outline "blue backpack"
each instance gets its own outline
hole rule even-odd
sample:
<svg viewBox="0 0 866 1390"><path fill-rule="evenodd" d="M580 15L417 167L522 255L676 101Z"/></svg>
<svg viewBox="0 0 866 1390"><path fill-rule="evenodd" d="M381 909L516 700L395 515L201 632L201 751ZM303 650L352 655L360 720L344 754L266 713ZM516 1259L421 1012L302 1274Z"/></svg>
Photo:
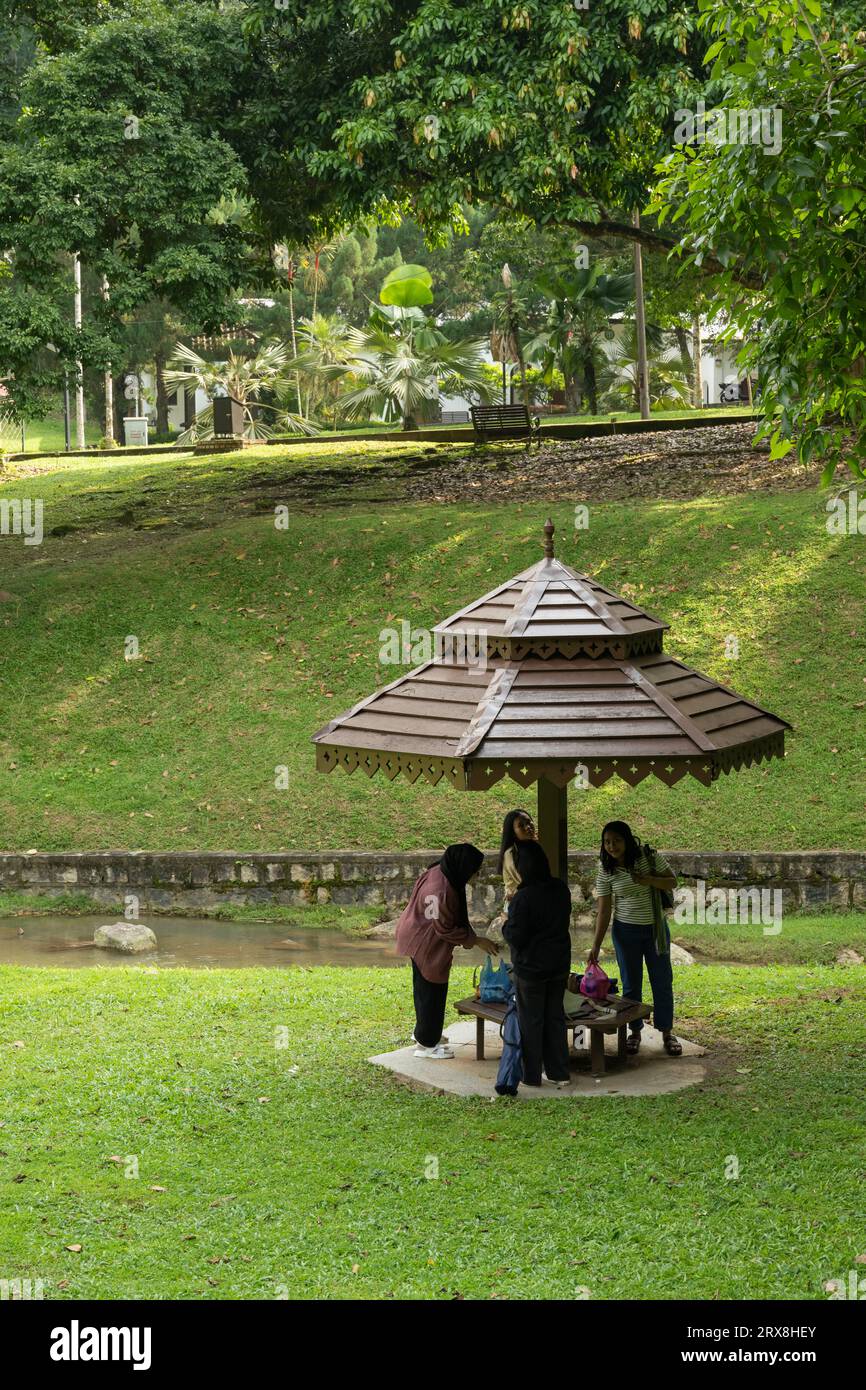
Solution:
<svg viewBox="0 0 866 1390"><path fill-rule="evenodd" d="M523 1065L521 1039L516 1004L516 998L512 996L501 1030L503 1048L494 1089L500 1095L517 1096L519 1083L523 1080Z"/></svg>
<svg viewBox="0 0 866 1390"><path fill-rule="evenodd" d="M490 956L487 955L481 969L479 983L479 997L481 1002L490 1003L503 1003L507 1002L512 991L512 985L510 973L504 961L500 962L498 968L494 969Z"/></svg>

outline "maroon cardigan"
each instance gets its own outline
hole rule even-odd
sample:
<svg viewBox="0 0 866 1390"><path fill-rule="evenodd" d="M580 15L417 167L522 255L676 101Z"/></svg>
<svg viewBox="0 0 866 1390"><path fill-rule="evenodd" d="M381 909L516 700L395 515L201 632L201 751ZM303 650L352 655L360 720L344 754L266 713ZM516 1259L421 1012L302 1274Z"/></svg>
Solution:
<svg viewBox="0 0 866 1390"><path fill-rule="evenodd" d="M411 957L424 978L432 983L447 983L454 947L458 944L469 950L478 939L469 924L459 922L460 904L457 894L438 865L433 865L416 880L410 900L398 921L396 931L396 946L397 954Z"/></svg>

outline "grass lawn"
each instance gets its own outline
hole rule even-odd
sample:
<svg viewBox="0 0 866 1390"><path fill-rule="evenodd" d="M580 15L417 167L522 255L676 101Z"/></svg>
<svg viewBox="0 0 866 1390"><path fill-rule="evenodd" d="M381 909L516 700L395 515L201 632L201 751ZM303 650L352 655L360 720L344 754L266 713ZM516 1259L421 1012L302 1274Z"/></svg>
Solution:
<svg viewBox="0 0 866 1390"><path fill-rule="evenodd" d="M0 677L0 820L3 849L275 849L433 847L461 837L493 845L502 813L527 795L509 782L476 797L399 781L316 774L310 734L399 671L379 663L380 630L405 621L426 627L536 560L545 503L466 506L369 501L363 489L383 470L422 468L427 452L372 443L165 461L75 462L36 476L45 507L45 542L35 547L6 535L0 605L4 659ZM569 790L573 847L594 846L601 823L616 812L665 849L847 848L862 843L866 829L866 646L866 574L860 537L828 536L822 495L806 492L592 506L590 530L574 533L569 505L553 506L561 557L671 622L668 650L792 721L788 760L724 777L714 786L611 783L591 793ZM309 500L290 501L287 530L274 526L275 499L289 495L299 473L316 481ZM36 493L35 476L25 475L0 485L0 498ZM739 660L725 657L727 635L739 638ZM140 658L125 660L128 636L138 639ZM287 767L289 790L275 788L276 768Z"/></svg>
<svg viewBox="0 0 866 1390"><path fill-rule="evenodd" d="M24 431L24 451L51 450L65 451L65 430L62 415L33 423L25 422ZM9 426L4 443L12 452L18 452L21 448L21 426ZM85 446L95 445L103 433L101 427L97 422L87 421L85 427ZM70 443L73 450L77 447L76 440L76 431L73 406L73 415L70 428Z"/></svg>
<svg viewBox="0 0 866 1390"><path fill-rule="evenodd" d="M851 912L839 915L811 914L804 916L782 916L779 934L765 934L762 925L742 923L720 925L671 923L672 939L696 953L700 960L754 964L833 963L840 948L850 948L866 958L866 913Z"/></svg>
<svg viewBox="0 0 866 1390"><path fill-rule="evenodd" d="M712 1070L705 1084L670 1096L491 1104L409 1091L367 1064L364 1057L407 1041L409 981L407 970L146 971L139 968L56 970L0 968L0 1064L3 1096L0 1169L0 1271L4 1277L43 1279L46 1298L176 1299L315 1298L574 1298L585 1288L593 1299L824 1299L823 1282L845 1277L865 1248L862 1202L866 1157L862 1056L866 968L688 968L676 970L682 1033L712 1048ZM467 991L470 971L460 968L452 980L452 999ZM734 1155L740 1178L725 1179ZM286 1027L287 1047L274 1043Z"/></svg>

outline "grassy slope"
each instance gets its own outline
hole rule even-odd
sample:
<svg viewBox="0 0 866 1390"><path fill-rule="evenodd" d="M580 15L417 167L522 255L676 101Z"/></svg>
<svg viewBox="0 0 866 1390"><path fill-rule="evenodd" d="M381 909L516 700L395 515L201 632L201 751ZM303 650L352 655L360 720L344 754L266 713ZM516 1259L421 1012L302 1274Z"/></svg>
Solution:
<svg viewBox="0 0 866 1390"><path fill-rule="evenodd" d="M283 1288L291 1297L572 1298L584 1287L596 1298L823 1298L823 1281L845 1276L863 1250L862 1195L866 1101L862 1085L862 1030L866 969L772 968L761 971L713 969L677 971L683 1032L710 1045L716 1069L701 1087L655 1098L498 1104L410 1092L362 1060L407 1039L408 976L405 970L182 971L0 969L0 1062L4 1098L0 1187L0 1267L5 1277L43 1278L46 1298L274 1298ZM110 1158L138 1156L137 1180ZM453 980L452 998L467 990L469 972L462 968ZM739 1180L724 1178L730 1154L740 1160ZM429 1156L439 1159L439 1180L424 1179ZM275 1029L288 1026L288 1048L275 1049Z"/></svg>
<svg viewBox="0 0 866 1390"><path fill-rule="evenodd" d="M544 506L461 507L363 501L384 487L378 470L418 457L417 448L371 444L180 461L130 460L65 468L5 483L0 495L44 497L48 535L40 548L2 539L0 801L3 848L276 848L428 846L463 837L491 844L502 812L528 795L509 782L479 797L385 780L315 774L309 734L398 671L378 664L379 629L403 619L429 625L535 560ZM844 848L862 844L866 823L866 752L861 734L866 692L863 539L828 537L821 496L807 493L592 507L590 531L574 534L568 506L556 506L560 556L671 622L670 651L787 717L795 726L787 761L723 778L716 787L610 784L589 794L571 790L572 845L593 845L600 823L614 813L626 816L655 842L670 848ZM290 498L299 476L314 469L321 483L319 510ZM281 478L292 511L287 532L272 524ZM137 635L143 659L124 661L124 639ZM290 791L274 789L276 766L288 766ZM740 660L725 660L725 637L739 637ZM353 507L334 504L362 494Z"/></svg>

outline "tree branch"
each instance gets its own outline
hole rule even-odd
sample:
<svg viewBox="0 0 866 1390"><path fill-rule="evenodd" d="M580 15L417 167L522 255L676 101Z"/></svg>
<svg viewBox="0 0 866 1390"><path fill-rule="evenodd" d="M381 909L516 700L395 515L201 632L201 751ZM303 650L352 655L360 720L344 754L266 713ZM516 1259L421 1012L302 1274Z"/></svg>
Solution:
<svg viewBox="0 0 866 1390"><path fill-rule="evenodd" d="M579 221L568 218L568 225L587 236L605 236L616 237L638 242L647 250L667 254L681 247L683 243L653 230L610 219L594 222ZM725 267L713 254L707 254L696 270L710 276L730 272L738 282L751 290L760 290L764 287L759 277L754 273L732 267Z"/></svg>

